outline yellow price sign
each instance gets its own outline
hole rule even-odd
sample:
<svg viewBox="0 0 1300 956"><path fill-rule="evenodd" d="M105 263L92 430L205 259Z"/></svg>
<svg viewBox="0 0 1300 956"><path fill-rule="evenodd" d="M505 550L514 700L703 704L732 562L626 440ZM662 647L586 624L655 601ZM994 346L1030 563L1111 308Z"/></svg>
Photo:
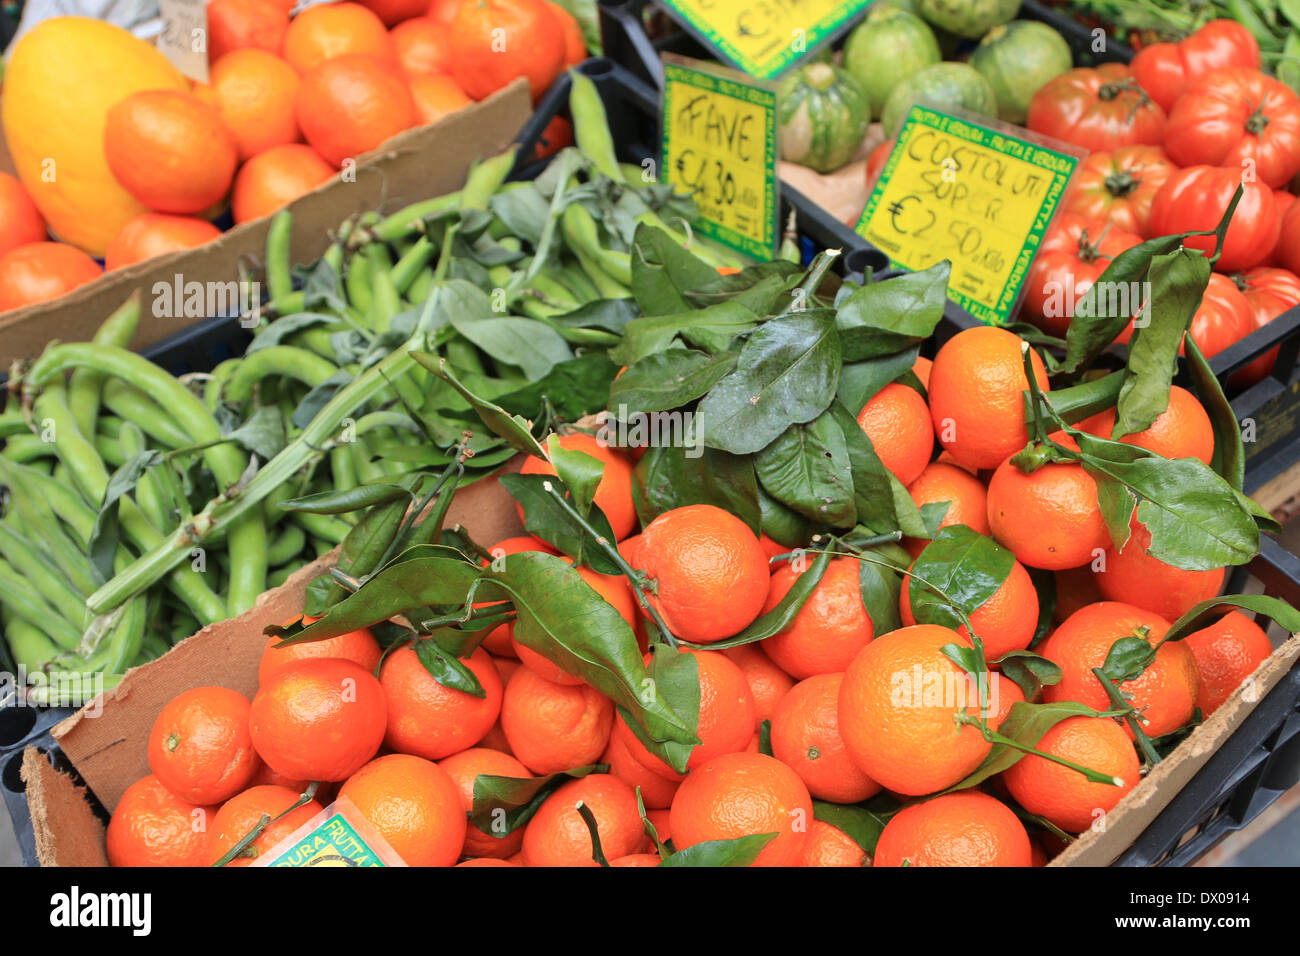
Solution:
<svg viewBox="0 0 1300 956"><path fill-rule="evenodd" d="M688 65L684 58L673 57L665 61L661 155L662 179L691 191L702 213L698 231L755 258L772 259L776 255L778 239L777 120L776 95L771 86L708 64Z"/></svg>
<svg viewBox="0 0 1300 956"><path fill-rule="evenodd" d="M718 51L721 56L745 72L760 78L773 78L835 35L867 5L871 0L720 0L663 0L664 5L690 30Z"/></svg>
<svg viewBox="0 0 1300 956"><path fill-rule="evenodd" d="M1007 324L1017 303L1025 276L1080 157L1060 149L964 118L918 105L912 107L855 230L888 255L896 266L919 271L947 258L952 265L948 296L986 324Z"/></svg>

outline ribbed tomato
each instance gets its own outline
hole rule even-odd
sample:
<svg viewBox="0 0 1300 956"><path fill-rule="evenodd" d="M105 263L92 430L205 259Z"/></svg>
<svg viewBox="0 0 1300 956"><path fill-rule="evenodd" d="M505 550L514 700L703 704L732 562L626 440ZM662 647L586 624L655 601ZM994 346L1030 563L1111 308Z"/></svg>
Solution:
<svg viewBox="0 0 1300 956"><path fill-rule="evenodd" d="M1291 202L1280 219L1279 237L1276 243L1275 259L1278 265L1300 276L1300 203Z"/></svg>
<svg viewBox="0 0 1300 956"><path fill-rule="evenodd" d="M1272 190L1260 182L1242 182L1240 169L1198 165L1174 172L1157 193L1152 203L1149 223L1152 236L1216 229L1239 185L1243 188L1243 195L1228 226L1222 251L1215 268L1222 272L1240 271L1257 265L1269 255L1277 241L1280 226ZM1216 241L1213 235L1188 237L1185 246L1212 252Z"/></svg>
<svg viewBox="0 0 1300 956"><path fill-rule="evenodd" d="M1169 112L1185 89L1204 74L1216 69L1232 66L1259 68L1262 62L1258 42L1246 27L1233 20L1222 19L1210 21L1190 36L1177 43L1156 43L1139 50L1129 66L1139 84L1164 111Z"/></svg>
<svg viewBox="0 0 1300 956"><path fill-rule="evenodd" d="M1231 279L1221 273L1212 273L1200 306L1193 317L1188 333L1207 358L1214 356L1254 331L1255 321L1250 306L1242 293Z"/></svg>
<svg viewBox="0 0 1300 956"><path fill-rule="evenodd" d="M1034 96L1030 104L1027 123L1029 129L1079 146L1089 151L1107 151L1134 144L1160 145L1164 140L1165 111L1142 91L1126 66L1116 63L1105 63L1093 68L1075 68L1046 83Z"/></svg>
<svg viewBox="0 0 1300 956"><path fill-rule="evenodd" d="M1132 145L1122 147L1112 152L1093 152L1077 166L1072 185L1064 203L1064 210L1087 219L1110 223L1113 228L1147 237L1151 203L1156 193L1176 167L1160 146Z"/></svg>
<svg viewBox="0 0 1300 956"><path fill-rule="evenodd" d="M1103 220L1086 218L1063 212L1056 219L1044 238L1026 277L1024 303L1026 317L1052 335L1063 337L1067 332L1078 302L1110 264L1112 258L1143 241L1139 235L1119 229Z"/></svg>
<svg viewBox="0 0 1300 956"><path fill-rule="evenodd" d="M1246 178L1254 177L1273 188L1281 187L1300 171L1300 97L1282 82L1253 68L1233 67L1210 71L1188 87L1167 119L1164 147L1172 160L1181 166L1206 164L1240 169Z"/></svg>
<svg viewBox="0 0 1300 956"><path fill-rule="evenodd" d="M1280 223L1285 223L1287 214L1297 198L1294 194L1284 189L1277 189L1273 194ZM1263 265L1278 267L1284 266L1281 259L1283 242L1283 233L1280 228L1279 238L1268 257L1264 260Z"/></svg>
<svg viewBox="0 0 1300 956"><path fill-rule="evenodd" d="M1250 307L1256 328L1263 327L1283 313L1300 304L1300 278L1288 270L1268 267L1258 267L1234 277L1237 285ZM1233 375L1230 381L1234 386L1245 387L1255 384L1272 372L1279 348L1274 348Z"/></svg>

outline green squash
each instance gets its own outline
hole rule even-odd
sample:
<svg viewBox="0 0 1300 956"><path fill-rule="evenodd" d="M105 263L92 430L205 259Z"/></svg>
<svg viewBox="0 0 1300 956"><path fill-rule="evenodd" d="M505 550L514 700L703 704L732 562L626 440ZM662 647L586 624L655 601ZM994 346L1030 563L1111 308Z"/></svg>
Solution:
<svg viewBox="0 0 1300 956"><path fill-rule="evenodd" d="M993 27L1011 21L1019 11L1021 0L917 0L918 12L930 23L959 36L976 40Z"/></svg>
<svg viewBox="0 0 1300 956"><path fill-rule="evenodd" d="M863 21L853 30L846 41L842 65L862 84L873 106L873 117L878 118L885 102L899 83L925 68L941 61L940 49L934 33L926 22L914 14L883 3L876 3Z"/></svg>
<svg viewBox="0 0 1300 956"><path fill-rule="evenodd" d="M825 62L814 62L799 67L782 79L779 89L779 147L782 158L823 173L837 170L852 158L866 134L871 118L870 102L860 83L847 71Z"/></svg>
<svg viewBox="0 0 1300 956"><path fill-rule="evenodd" d="M1053 28L1042 22L1018 20L992 28L971 55L969 64L988 80L996 95L999 117L1008 122L1023 125L1027 117L1029 104L1036 92L1050 80L1072 68L1073 63L1071 51L1067 43Z"/></svg>
<svg viewBox="0 0 1300 956"><path fill-rule="evenodd" d="M917 73L897 86L884 106L881 121L887 137L895 137L913 100L924 100L926 104L939 108L952 107L987 116L996 116L997 102L993 88L983 76L967 64L958 62L942 62Z"/></svg>

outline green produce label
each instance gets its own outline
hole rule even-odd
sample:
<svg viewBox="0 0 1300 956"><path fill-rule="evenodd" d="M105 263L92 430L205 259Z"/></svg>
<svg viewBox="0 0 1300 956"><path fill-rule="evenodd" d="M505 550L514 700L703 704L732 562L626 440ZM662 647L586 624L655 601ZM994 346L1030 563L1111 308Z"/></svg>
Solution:
<svg viewBox="0 0 1300 956"><path fill-rule="evenodd" d="M1077 156L967 118L913 105L855 230L890 256L895 266L920 271L946 259L953 264L948 296L985 324L1006 325L1018 302L1026 274L1079 160Z"/></svg>
<svg viewBox="0 0 1300 956"><path fill-rule="evenodd" d="M778 244L777 101L775 90L767 83L750 80L729 70L674 57L666 60L662 108L661 168L663 179L693 194L702 214L696 228L702 233L748 255L762 259L775 259Z"/></svg>

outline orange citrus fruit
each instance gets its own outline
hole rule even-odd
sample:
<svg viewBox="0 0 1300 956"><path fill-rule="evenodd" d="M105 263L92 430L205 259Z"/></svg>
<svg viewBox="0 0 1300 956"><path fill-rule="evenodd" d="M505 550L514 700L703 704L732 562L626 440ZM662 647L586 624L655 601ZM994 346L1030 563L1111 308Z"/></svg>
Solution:
<svg viewBox="0 0 1300 956"><path fill-rule="evenodd" d="M614 717L614 707L609 698L585 684L570 686L549 681L522 666L514 674L505 688L501 709L501 725L513 755L536 774L553 773L596 762L607 746Z"/></svg>
<svg viewBox="0 0 1300 956"><path fill-rule="evenodd" d="M284 39L283 56L301 75L329 60L349 54L362 54L376 57L387 62L394 62L396 58L393 41L376 13L355 2L313 4L292 19Z"/></svg>
<svg viewBox="0 0 1300 956"><path fill-rule="evenodd" d="M105 268L109 271L152 259L157 256L198 247L219 237L222 232L210 222L199 218L156 213L144 213L128 221L109 243L105 255Z"/></svg>
<svg viewBox="0 0 1300 956"><path fill-rule="evenodd" d="M285 839L323 810L322 805L314 799L286 814L300 799L300 793L282 786L265 785L251 787L228 799L217 812L212 824L211 863L219 861L258 824L264 815L272 820L255 840L243 849L227 866L247 866Z"/></svg>
<svg viewBox="0 0 1300 956"><path fill-rule="evenodd" d="M0 172L0 256L19 245L47 240L47 227L32 198L20 181L8 173Z"/></svg>
<svg viewBox="0 0 1300 956"><path fill-rule="evenodd" d="M290 203L327 182L335 175L335 171L311 146L294 143L275 147L254 156L241 167L235 178L232 197L232 211L235 222L240 224L269 216Z"/></svg>
<svg viewBox="0 0 1300 956"><path fill-rule="evenodd" d="M503 691L500 678L490 656L480 648L461 661L476 677L484 692L482 697L439 683L425 667L414 648L408 644L388 654L381 667L380 678L388 708L385 744L390 750L438 760L473 746L483 738L496 722L500 713Z"/></svg>
<svg viewBox="0 0 1300 956"><path fill-rule="evenodd" d="M222 121L233 136L241 163L273 147L296 142L301 138L295 115L295 100L300 81L297 73L285 60L263 50L244 49L230 53L212 66L208 86L196 89L199 96L208 100L218 111Z"/></svg>
<svg viewBox="0 0 1300 956"><path fill-rule="evenodd" d="M1061 668L1062 681L1044 689L1046 701L1077 701L1098 710L1111 709L1110 699L1092 668L1101 667L1115 642L1122 638L1141 637L1156 646L1170 626L1166 620L1146 610L1119 602L1098 602L1076 612L1060 625L1038 651ZM1153 661L1138 678L1120 683L1120 689L1140 713L1147 736L1160 737L1181 728L1191 719L1198 694L1198 678L1193 654L1183 642L1161 643Z"/></svg>
<svg viewBox="0 0 1300 956"><path fill-rule="evenodd" d="M1034 747L1038 750L1113 777L1115 784L1091 782L1080 772L1040 756L1026 755L1003 773L1002 777L1011 796L1029 812L1042 816L1063 830L1076 833L1089 829L1098 818L1111 810L1140 781L1140 764L1131 740L1113 719L1081 716L1067 718L1049 729Z"/></svg>
<svg viewBox="0 0 1300 956"><path fill-rule="evenodd" d="M794 770L772 757L757 753L732 753L717 757L689 774L675 795L670 811L670 825L674 847L681 850L705 841L735 839L746 836L772 833L776 836L765 845L753 866L793 866L800 860L812 821L812 800L806 787Z"/></svg>
<svg viewBox="0 0 1300 956"><path fill-rule="evenodd" d="M340 789L338 797L350 800L371 826L375 827L397 854L410 866L451 866L457 861L466 838L467 819L456 783L435 763L413 755L391 754L371 760L349 777Z"/></svg>
<svg viewBox="0 0 1300 956"><path fill-rule="evenodd" d="M879 785L859 769L848 754L838 727L838 698L843 679L843 674L820 674L801 681L781 700L771 724L771 744L773 756L796 771L813 797L836 803L857 803L879 792Z"/></svg>
<svg viewBox="0 0 1300 956"><path fill-rule="evenodd" d="M872 397L858 415L858 423L869 438L880 461L903 485L909 485L919 477L929 462L933 450L934 432L926 402L916 390L898 383L890 383Z"/></svg>
<svg viewBox="0 0 1300 956"><path fill-rule="evenodd" d="M743 630L761 613L769 587L768 563L755 534L737 517L713 505L690 505L663 512L647 525L627 559L635 569L645 572L649 580L648 598L675 636L702 644L727 638Z"/></svg>
<svg viewBox="0 0 1300 956"><path fill-rule="evenodd" d="M561 436L558 440L563 450L580 452L599 460L604 466L594 497L594 503L608 520L617 541L621 541L634 531L637 521L632 495L632 464L615 449L604 444L593 436L578 431ZM554 476L557 472L549 462L535 457L527 457L521 470L521 474Z"/></svg>
<svg viewBox="0 0 1300 956"><path fill-rule="evenodd" d="M1264 631L1246 615L1238 611L1232 611L1210 626L1188 635L1183 641L1194 657L1199 679L1197 704L1206 718L1220 707L1226 700L1273 652L1272 644Z"/></svg>
<svg viewBox="0 0 1300 956"><path fill-rule="evenodd" d="M860 563L853 557L836 557L830 561L822 578L788 627L762 642L763 651L788 674L800 680L814 675L841 672L874 635L873 624L863 604L859 577ZM797 570L794 561L782 563L772 575L763 613L771 612L807 569L805 559Z"/></svg>
<svg viewBox="0 0 1300 956"><path fill-rule="evenodd" d="M993 594L970 617L975 632L984 644L986 661L996 662L1009 651L1027 649L1034 636L1038 625L1039 604L1037 592L1028 573L1020 562L1015 561L1007 577ZM905 625L916 624L911 605L911 575L904 578L900 607L900 615ZM970 637L964 624L957 631L965 637Z"/></svg>
<svg viewBox="0 0 1300 956"><path fill-rule="evenodd" d="M445 74L449 68L450 58L449 35L445 26L426 16L417 16L395 26L390 33L400 67L410 77L422 74Z"/></svg>
<svg viewBox="0 0 1300 956"><path fill-rule="evenodd" d="M259 684L264 684L275 671L284 666L299 660L317 658L334 658L350 660L371 673L379 665L382 653L378 643L368 629L360 629L327 639L297 643L282 647L275 646L282 640L277 637L269 637L259 663L258 674ZM312 623L318 618L303 617L304 625Z"/></svg>
<svg viewBox="0 0 1300 956"><path fill-rule="evenodd" d="M75 247L58 242L40 241L17 246L0 255L0 312L48 301L59 297L99 277L102 273L100 266L88 255Z"/></svg>
<svg viewBox="0 0 1300 956"><path fill-rule="evenodd" d="M908 486L908 491L918 508L935 503L947 503L948 507L939 524L939 528L957 525L964 525L982 534L988 534L987 492L984 485L977 478L958 466L942 461L937 461L927 465L918 478ZM928 542L923 539L905 538L902 544L915 559Z"/></svg>
<svg viewBox="0 0 1300 956"><path fill-rule="evenodd" d="M565 46L564 67L571 67L575 66L587 58L587 51L585 38L580 25L572 13L559 4L546 0L546 7L559 22L564 36Z"/></svg>
<svg viewBox="0 0 1300 956"><path fill-rule="evenodd" d="M661 775L648 767L631 754L622 736L616 732L611 734L608 746L600 761L609 765L609 772L620 779L635 791L639 789L645 806L651 809L663 809L669 807L679 784L677 780Z"/></svg>
<svg viewBox="0 0 1300 956"><path fill-rule="evenodd" d="M363 5L375 13L385 25L392 27L410 19L419 17L425 13L429 6L428 0L359 0Z"/></svg>
<svg viewBox="0 0 1300 956"><path fill-rule="evenodd" d="M213 67L232 52L245 49L256 49L272 54L280 54L289 26L288 12L271 0L208 0L206 6L208 33L208 57Z"/></svg>
<svg viewBox="0 0 1300 956"><path fill-rule="evenodd" d="M580 804L589 809L594 817L602 850L607 860L628 856L642 849L644 834L634 791L625 783L612 775L596 773L572 781L561 786L544 801L525 828L523 840L523 857L526 866L559 866L572 867L597 866L594 856L591 832L577 808Z"/></svg>
<svg viewBox="0 0 1300 956"><path fill-rule="evenodd" d="M103 145L110 171L127 193L154 211L184 214L202 213L221 201L230 188L238 160L237 144L215 108L193 94L169 90L153 90L134 93L110 108L106 116Z"/></svg>
<svg viewBox="0 0 1300 956"><path fill-rule="evenodd" d="M415 108L408 85L396 67L373 56L361 54L346 54L321 63L303 74L295 101L296 119L306 141L328 162L339 168L347 160L378 147L394 135L412 126L415 121Z"/></svg>
<svg viewBox="0 0 1300 956"><path fill-rule="evenodd" d="M120 798L107 827L106 848L109 865L116 867L191 867L206 866L212 862L210 826L218 807L190 804L173 793L151 773L130 785Z"/></svg>
<svg viewBox="0 0 1300 956"><path fill-rule="evenodd" d="M454 783L460 795L462 806L468 815L473 809L475 780L481 775L520 778L527 778L533 776L525 766L511 756L494 750L479 747L464 750L440 760L439 765ZM461 856L503 858L511 856L520 850L523 838L523 829L519 828L510 833L499 836L481 830L471 822L467 828Z"/></svg>
<svg viewBox="0 0 1300 956"><path fill-rule="evenodd" d="M1030 839L1024 826L1010 808L992 796L975 790L966 790L939 796L933 799L906 807L891 817L881 833L873 859L873 867L913 866L942 867L1010 866L1027 868L1031 863Z"/></svg>
<svg viewBox="0 0 1300 956"><path fill-rule="evenodd" d="M968 639L945 627L917 624L878 637L860 651L845 672L840 691L838 709L840 734L850 755L859 768L885 788L906 795L925 795L950 786L974 771L992 748L975 726L960 726L955 719L962 712L975 719L980 708L976 681L941 652L947 644L969 645Z"/></svg>
<svg viewBox="0 0 1300 956"><path fill-rule="evenodd" d="M1029 388L1021 350L1022 340L1013 332L988 325L960 331L940 348L934 360L928 383L929 405L936 435L958 464L978 469L994 468L1027 444L1029 436L1025 421L1022 393ZM1031 361L1040 389L1048 389L1046 370L1037 353L1031 349Z"/></svg>
<svg viewBox="0 0 1300 956"><path fill-rule="evenodd" d="M722 650L723 654L740 668L749 684L754 701L756 719L760 722L772 718L780 701L795 684L795 679L778 666L762 649L762 643L740 645Z"/></svg>
<svg viewBox="0 0 1300 956"><path fill-rule="evenodd" d="M1147 528L1138 522L1135 515L1131 523L1131 536L1121 552L1111 543L1094 575L1098 589L1104 600L1123 602L1148 610L1171 622L1176 620L1198 603L1220 594L1226 575L1226 568L1201 571L1182 569L1161 561L1147 552L1152 538Z"/></svg>
<svg viewBox="0 0 1300 956"><path fill-rule="evenodd" d="M376 754L384 737L388 709L379 681L366 669L348 659L318 658L296 661L275 670L261 686L252 703L249 724L252 741L262 759L277 772L293 779L334 781L347 779Z"/></svg>
<svg viewBox="0 0 1300 956"><path fill-rule="evenodd" d="M455 81L448 76L440 74L423 74L414 76L409 79L409 87L414 105L417 124L423 125L432 123L471 104L473 101L463 93Z"/></svg>
<svg viewBox="0 0 1300 956"><path fill-rule="evenodd" d="M814 819L810 825L807 839L797 865L803 867L860 867L868 864L868 857L860 846L842 830L826 822Z"/></svg>
<svg viewBox="0 0 1300 956"><path fill-rule="evenodd" d="M149 767L160 782L190 804L216 804L229 798L247 786L260 762L249 732L250 703L243 695L226 687L206 686L182 692L165 705L154 722L148 741Z"/></svg>
<svg viewBox="0 0 1300 956"><path fill-rule="evenodd" d="M1210 465L1214 449L1214 435L1209 417L1201 403L1187 390L1175 385L1170 388L1169 405L1147 429L1121 437L1119 442L1144 448L1167 458L1194 457ZM1116 420L1116 410L1112 408L1079 422L1076 428L1105 439L1110 439Z"/></svg>
<svg viewBox="0 0 1300 956"><path fill-rule="evenodd" d="M474 99L483 99L521 76L528 81L533 101L537 101L565 66L566 46L564 28L542 0L463 0L451 24L451 73L463 90Z"/></svg>

